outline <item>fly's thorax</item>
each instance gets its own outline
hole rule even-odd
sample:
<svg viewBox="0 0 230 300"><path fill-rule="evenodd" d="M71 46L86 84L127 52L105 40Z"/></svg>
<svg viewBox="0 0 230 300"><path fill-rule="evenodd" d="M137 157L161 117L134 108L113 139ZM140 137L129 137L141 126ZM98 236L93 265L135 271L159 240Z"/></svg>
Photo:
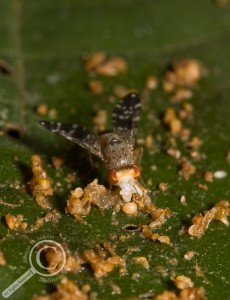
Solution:
<svg viewBox="0 0 230 300"><path fill-rule="evenodd" d="M117 170L126 168L133 165L134 163L134 156L133 152L134 144L133 137L130 135L126 133L118 132L120 133L114 132L110 132L108 133L104 133L99 136L99 138L103 160L108 170L116 169Z"/></svg>

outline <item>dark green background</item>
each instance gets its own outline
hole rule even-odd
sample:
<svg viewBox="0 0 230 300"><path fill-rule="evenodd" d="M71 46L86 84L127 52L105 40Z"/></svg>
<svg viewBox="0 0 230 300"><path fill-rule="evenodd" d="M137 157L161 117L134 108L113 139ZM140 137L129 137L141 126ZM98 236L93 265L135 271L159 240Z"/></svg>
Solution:
<svg viewBox="0 0 230 300"><path fill-rule="evenodd" d="M134 1L78 0L51 0L47 1L25 0L0 0L0 58L5 60L15 69L12 76L0 75L0 127L11 134L0 135L0 200L21 206L14 208L0 204L1 214L1 223L0 227L1 247L7 262L6 266L0 268L0 286L2 291L28 269L29 264L22 261L32 239L40 239L44 234L67 244L71 251L80 253L105 240L109 240L111 235L129 234L130 238L123 242L117 241L117 254L126 256L128 274L122 277L115 270L100 282L95 280L90 269L86 268L79 274L67 274L80 286L89 282L92 291L98 292L98 299L124 299L149 293L153 296L173 287L169 279L171 271L191 277L197 286L204 286L208 299L217 300L230 298L230 253L229 228L219 222L212 222L204 237L191 239L187 234L179 236L177 231L183 226L188 226L193 215L211 207L220 200L230 198L230 166L226 160L226 154L230 146L230 100L229 96L230 86L229 76L230 70L230 6L220 8L210 0L195 1L191 0ZM103 165L99 163L98 168L88 173L90 166L86 152L40 128L37 121L41 118L36 114L36 106L46 102L49 108L57 108L57 120L80 123L90 128L92 117L98 109L106 109L110 115L113 105L106 100L114 85L122 84L129 88L141 91L146 76L153 73L160 77L170 62L188 57L199 59L208 71L195 90L192 102L194 106L194 120L185 125L203 140L201 151L206 155L205 159L195 162L199 181L205 171L225 170L229 174L226 178L210 183L207 192L195 186L196 178L186 181L178 176L178 164L165 154L165 144L157 141L158 153L152 155L145 150L142 164L144 181L153 178L152 199L160 207L169 207L176 214L157 232L170 235L174 247L152 242L141 237L138 232L128 233L122 229L125 224L149 223L148 217L141 215L135 218L118 214L118 225L111 224L111 210L102 215L95 208L87 218L88 225L81 224L63 213L70 187L63 178L69 173L75 171L77 179L71 187L84 186L97 176L100 182L107 183ZM45 211L39 208L26 188L26 183L31 177L31 167L30 156L37 152L43 157L43 164L55 185L60 182L62 186L56 187L52 202L63 214L58 224L47 223L37 232L29 234L9 231L6 226L4 216L9 212L13 214L23 214L29 224L34 223L35 219L44 215ZM105 96L94 96L85 88L89 77L82 67L81 58L83 53L103 50L110 55L119 55L127 59L129 70L127 74L114 78L102 79L106 86ZM142 115L138 138L150 133L154 136L160 135L166 141L167 131L161 123L161 115L169 105L168 96L160 89L151 93L151 100ZM35 275L9 299L29 299L35 294L53 290L53 285L49 283L44 284L39 281L39 276ZM58 177L50 162L53 155L65 156L66 163ZM151 267L147 270L131 262L130 258L138 255L147 256ZM110 281L120 285L122 295L111 295ZM157 186L161 181L169 183L170 189L165 193L157 192ZM189 249L198 253L191 261L186 261L182 256ZM194 270L196 263L200 266L206 278L198 277ZM188 206L182 206L179 201L180 195L186 195ZM156 122L151 122L146 118L149 110L156 116ZM166 271L165 278L155 270L160 264ZM134 272L140 273L140 280L136 282L130 278ZM132 246L138 246L140 251L131 253L126 250ZM9 135L17 135L18 131L23 134L20 140ZM174 257L179 263L175 266L169 262ZM188 156L187 150L181 146L182 155ZM151 164L157 166L155 173L150 170ZM70 111L75 108L75 115Z"/></svg>

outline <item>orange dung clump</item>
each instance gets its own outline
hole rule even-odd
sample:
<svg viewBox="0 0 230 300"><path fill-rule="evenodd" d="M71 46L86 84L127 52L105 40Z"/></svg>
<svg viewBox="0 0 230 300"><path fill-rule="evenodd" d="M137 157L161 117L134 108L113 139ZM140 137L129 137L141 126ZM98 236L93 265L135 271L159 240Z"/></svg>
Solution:
<svg viewBox="0 0 230 300"><path fill-rule="evenodd" d="M32 161L32 167L33 177L28 183L31 190L33 196L35 197L37 204L43 208L49 209L52 208L46 197L48 196L52 196L53 194L53 188L52 190L51 182L47 175L46 171L42 168L42 162L41 158L37 155L33 155L31 159Z"/></svg>

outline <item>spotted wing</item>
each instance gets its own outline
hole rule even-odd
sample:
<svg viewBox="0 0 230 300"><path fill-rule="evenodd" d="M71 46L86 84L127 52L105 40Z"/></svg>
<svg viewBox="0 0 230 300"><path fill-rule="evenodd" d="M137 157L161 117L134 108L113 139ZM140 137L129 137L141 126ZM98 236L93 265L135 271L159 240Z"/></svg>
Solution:
<svg viewBox="0 0 230 300"><path fill-rule="evenodd" d="M76 124L57 123L54 122L40 121L40 125L52 132L64 137L65 138L75 143L88 150L94 154L102 158L102 156L99 143L98 142L98 138L96 134L92 133L87 129Z"/></svg>
<svg viewBox="0 0 230 300"><path fill-rule="evenodd" d="M141 108L141 102L140 98L138 94L133 92L134 93L130 93L124 97L121 101L119 101L114 110L112 114L112 121L115 129L117 129L121 131L131 130L132 131L138 127L138 123L140 118Z"/></svg>

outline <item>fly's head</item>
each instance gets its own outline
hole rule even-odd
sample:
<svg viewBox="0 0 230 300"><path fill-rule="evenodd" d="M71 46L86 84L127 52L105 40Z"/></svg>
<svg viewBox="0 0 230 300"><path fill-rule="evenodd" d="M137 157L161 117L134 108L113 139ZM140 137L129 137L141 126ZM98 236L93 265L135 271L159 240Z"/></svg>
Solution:
<svg viewBox="0 0 230 300"><path fill-rule="evenodd" d="M120 193L122 197L125 202L130 202L133 194L138 194L139 196L143 196L143 191L137 181L141 174L141 170L138 166L134 164L124 169L120 169L120 170L113 169L109 171L109 182L114 185L117 185L120 189Z"/></svg>

